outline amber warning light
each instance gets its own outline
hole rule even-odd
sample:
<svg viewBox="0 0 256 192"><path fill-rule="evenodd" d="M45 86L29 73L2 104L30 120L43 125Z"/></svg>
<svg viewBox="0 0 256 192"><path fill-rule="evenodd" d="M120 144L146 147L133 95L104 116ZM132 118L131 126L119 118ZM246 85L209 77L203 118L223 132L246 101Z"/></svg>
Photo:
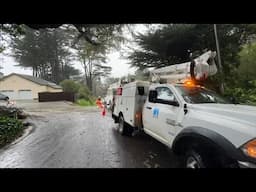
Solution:
<svg viewBox="0 0 256 192"><path fill-rule="evenodd" d="M194 86L196 86L195 82L193 80L189 79L187 80L185 80L184 85L189 87Z"/></svg>

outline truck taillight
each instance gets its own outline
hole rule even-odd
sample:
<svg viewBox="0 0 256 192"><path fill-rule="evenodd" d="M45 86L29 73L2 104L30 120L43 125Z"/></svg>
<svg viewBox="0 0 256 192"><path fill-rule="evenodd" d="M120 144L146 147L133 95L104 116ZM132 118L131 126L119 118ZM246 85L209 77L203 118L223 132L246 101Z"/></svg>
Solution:
<svg viewBox="0 0 256 192"><path fill-rule="evenodd" d="M142 126L142 116L141 112L137 112L135 115L135 126L139 128L143 127Z"/></svg>
<svg viewBox="0 0 256 192"><path fill-rule="evenodd" d="M135 117L137 118L135 119L140 119L141 115L141 113L136 113Z"/></svg>
<svg viewBox="0 0 256 192"><path fill-rule="evenodd" d="M117 88L117 95L122 95L122 87L118 87L120 88Z"/></svg>

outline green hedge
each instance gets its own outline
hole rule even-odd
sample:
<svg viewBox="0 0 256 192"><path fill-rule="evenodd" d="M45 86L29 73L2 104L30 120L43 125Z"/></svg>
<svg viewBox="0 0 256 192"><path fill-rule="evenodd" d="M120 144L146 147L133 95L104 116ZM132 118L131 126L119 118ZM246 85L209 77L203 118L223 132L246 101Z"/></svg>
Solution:
<svg viewBox="0 0 256 192"><path fill-rule="evenodd" d="M11 118L2 116L1 118L0 116L0 147L4 146L6 144L11 142L18 137L22 133L23 129L23 125L21 121Z"/></svg>

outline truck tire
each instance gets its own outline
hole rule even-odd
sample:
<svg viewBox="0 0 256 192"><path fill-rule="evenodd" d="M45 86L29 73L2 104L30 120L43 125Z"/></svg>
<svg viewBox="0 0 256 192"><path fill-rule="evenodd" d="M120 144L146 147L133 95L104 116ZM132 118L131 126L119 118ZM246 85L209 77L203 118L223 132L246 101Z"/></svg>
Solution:
<svg viewBox="0 0 256 192"><path fill-rule="evenodd" d="M216 153L212 153L207 150L200 150L191 148L191 149L186 152L185 154L184 163L184 167L189 168L194 168L192 169L201 168L235 168L237 167L236 163L223 155Z"/></svg>
<svg viewBox="0 0 256 192"><path fill-rule="evenodd" d="M124 119L122 115L120 115L119 118L118 122L119 122L118 126L118 130L121 135L125 135L125 131L126 127Z"/></svg>
<svg viewBox="0 0 256 192"><path fill-rule="evenodd" d="M206 168L206 167L205 163L206 159L203 155L198 152L195 152L197 151L190 149L192 150L190 150L185 154L184 161L184 167L186 168L190 168L194 169L199 168Z"/></svg>
<svg viewBox="0 0 256 192"><path fill-rule="evenodd" d="M132 130L132 129L126 124L122 115L119 116L119 121L118 130L121 135L131 136L133 131Z"/></svg>

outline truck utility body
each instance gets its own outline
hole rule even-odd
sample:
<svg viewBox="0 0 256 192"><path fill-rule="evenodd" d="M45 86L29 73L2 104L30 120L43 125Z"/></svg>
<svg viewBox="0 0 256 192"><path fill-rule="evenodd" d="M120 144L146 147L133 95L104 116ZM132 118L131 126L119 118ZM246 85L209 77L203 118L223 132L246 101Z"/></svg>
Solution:
<svg viewBox="0 0 256 192"><path fill-rule="evenodd" d="M120 111L125 118L126 116L126 123L133 127L138 128L142 128L142 121L141 116L143 107L145 102L147 98L149 86L149 82L137 81L125 85L122 89L122 95L116 95L115 100L115 105L113 113L114 116L119 116ZM142 95L139 91L143 91Z"/></svg>
<svg viewBox="0 0 256 192"><path fill-rule="evenodd" d="M192 81L186 81L182 83L164 83L166 84L143 82L139 81L126 84L121 87L119 93L115 98L115 104L112 116L116 123L119 123L119 132L123 135L131 135L138 131L143 131L154 138L172 149L175 154L183 156L184 161L183 166L192 168L213 167L256 167L256 107L250 106L233 104L218 95L214 92L196 84Z"/></svg>

